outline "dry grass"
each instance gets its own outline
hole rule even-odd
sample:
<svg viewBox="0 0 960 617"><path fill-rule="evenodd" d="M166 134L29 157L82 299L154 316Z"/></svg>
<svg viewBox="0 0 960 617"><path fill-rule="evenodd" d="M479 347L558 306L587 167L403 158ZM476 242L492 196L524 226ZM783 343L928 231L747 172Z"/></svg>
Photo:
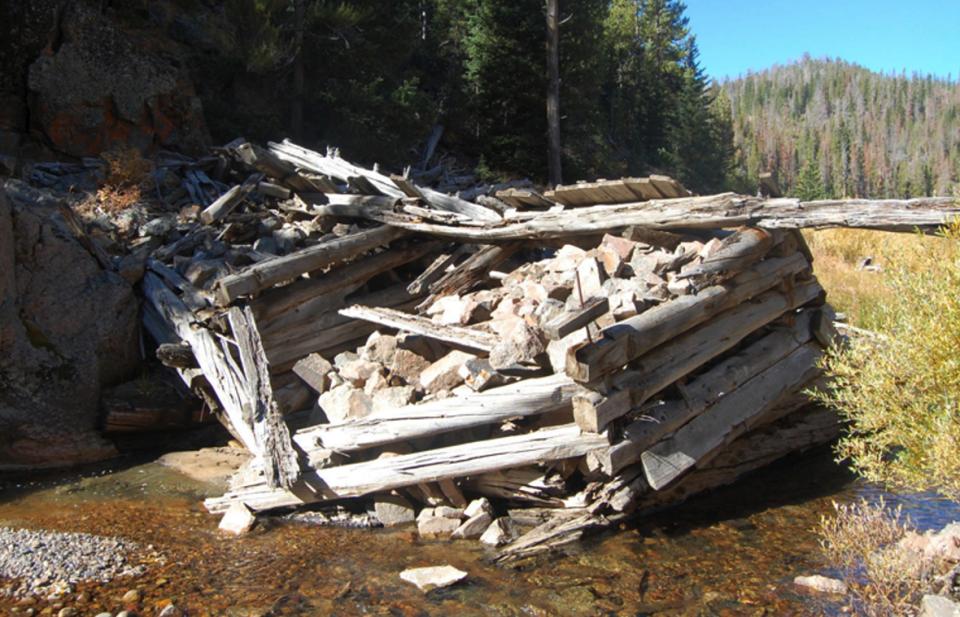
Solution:
<svg viewBox="0 0 960 617"><path fill-rule="evenodd" d="M872 617L885 617L914 615L923 595L931 592L933 579L940 564L924 558L919 554L902 547L898 543L912 527L899 508L890 509L882 502L874 506L864 500L858 503L844 505L834 504L835 516L821 518L820 533L822 549L830 562L842 571L852 598L852 608L856 614Z"/></svg>
<svg viewBox="0 0 960 617"><path fill-rule="evenodd" d="M932 236L851 229L832 229L820 231L805 231L804 235L815 258L814 265L817 277L828 293L828 299L837 310L846 313L851 324L862 328L873 329L877 326L881 307L894 301L896 296L888 282L890 272L899 268L914 270L925 266L918 250L939 250L946 240ZM860 262L868 256L881 268L880 272L858 269Z"/></svg>
<svg viewBox="0 0 960 617"><path fill-rule="evenodd" d="M143 157L140 151L135 148L118 147L101 153L101 157L107 162L107 176L102 186L82 203L78 209L81 214L92 214L97 212L116 213L128 209L142 199L142 191L147 185L154 167L151 161Z"/></svg>

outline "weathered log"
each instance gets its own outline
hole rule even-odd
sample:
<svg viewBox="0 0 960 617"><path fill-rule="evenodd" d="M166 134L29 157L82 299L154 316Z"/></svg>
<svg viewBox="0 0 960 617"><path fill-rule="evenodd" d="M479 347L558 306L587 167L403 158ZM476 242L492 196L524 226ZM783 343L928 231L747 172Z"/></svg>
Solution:
<svg viewBox="0 0 960 617"><path fill-rule="evenodd" d="M165 366L172 368L198 368L197 361L190 346L185 343L160 343L157 348L155 354L158 360Z"/></svg>
<svg viewBox="0 0 960 617"><path fill-rule="evenodd" d="M579 426L588 431L601 431L608 423L642 404L662 389L733 347L751 333L782 315L815 299L822 293L822 289L816 281L800 285L786 294L778 291L769 291L750 301L722 313L709 322L680 336L645 355L627 370L615 375L612 380L613 390L606 396L594 391L587 391L574 396L574 416Z"/></svg>
<svg viewBox="0 0 960 617"><path fill-rule="evenodd" d="M534 504L539 506L556 508L563 507L563 498L566 486L560 474L551 474L538 467L513 468L484 474L468 479L464 486L470 491L487 497L503 499L511 502Z"/></svg>
<svg viewBox="0 0 960 617"><path fill-rule="evenodd" d="M407 288L410 293L415 295L427 292L430 285L445 275L448 269L456 263L456 261L466 253L466 246L460 245L456 249L444 254L440 255L413 281L409 284Z"/></svg>
<svg viewBox="0 0 960 617"><path fill-rule="evenodd" d="M236 185L220 196L205 209L200 214L201 221L206 225L210 225L226 216L251 192L255 189L263 176L260 174L252 174L241 185Z"/></svg>
<svg viewBox="0 0 960 617"><path fill-rule="evenodd" d="M597 296L585 302L583 307L574 311L561 314L543 326L543 331L550 340L560 340L574 331L584 327L609 312L609 298L602 296Z"/></svg>
<svg viewBox="0 0 960 617"><path fill-rule="evenodd" d="M579 381L588 382L614 371L659 345L735 306L779 284L786 278L807 268L809 264L797 253L789 257L766 260L723 284L702 289L698 293L679 297L617 323L603 330L601 338L594 342L587 342L571 350L567 358L567 374Z"/></svg>
<svg viewBox="0 0 960 617"><path fill-rule="evenodd" d="M676 276L680 279L691 279L696 286L700 287L707 282L718 283L738 274L763 258L780 238L782 234L776 234L762 229L746 227L723 239L718 250L696 266L685 270Z"/></svg>
<svg viewBox="0 0 960 617"><path fill-rule="evenodd" d="M339 310L340 315L348 318L368 321L383 326L421 335L470 349L489 353L500 340L497 336L475 328L439 324L428 318L412 315L391 309L355 305Z"/></svg>
<svg viewBox="0 0 960 617"><path fill-rule="evenodd" d="M515 243L498 246L485 246L429 286L431 294L418 308L425 308L431 304L434 299L440 296L464 293L486 279L488 273L494 268L508 259L521 247Z"/></svg>
<svg viewBox="0 0 960 617"><path fill-rule="evenodd" d="M300 464L292 443L288 429L274 399L267 359L260 338L252 311L249 307L232 307L227 315L237 346L246 383L250 417L254 437L258 443L267 486L289 488L298 480L300 473Z"/></svg>
<svg viewBox="0 0 960 617"><path fill-rule="evenodd" d="M749 429L753 420L775 404L782 394L810 380L819 369L816 365L822 351L816 343L807 343L722 398L705 413L696 417L677 431L673 436L654 446L640 455L647 481L654 489L659 490L671 483L711 453Z"/></svg>
<svg viewBox="0 0 960 617"><path fill-rule="evenodd" d="M573 382L563 375L553 375L546 377L530 379L485 391L388 410L362 418L338 424L323 424L301 430L294 435L294 441L305 451L322 448L340 451L350 451L470 428L504 421L511 418L544 414L569 407L575 388Z"/></svg>
<svg viewBox="0 0 960 617"><path fill-rule="evenodd" d="M318 469L305 473L300 482L291 490L271 489L263 484L246 487L228 493L222 497L206 500L205 505L210 512L223 512L233 503L243 503L254 511L348 497L352 497L450 478L466 477L504 469L581 456L607 442L606 435L584 434L573 424L527 434L487 440L341 466Z"/></svg>
<svg viewBox="0 0 960 617"><path fill-rule="evenodd" d="M792 326L776 328L769 334L686 384L678 385L682 394L681 399L667 401L640 411L640 418L625 427L621 441L603 450L590 453L588 460L590 466L611 477L628 465L638 462L643 452L664 437L704 412L718 401L811 340L811 321L815 318L812 311L802 311Z"/></svg>
<svg viewBox="0 0 960 617"><path fill-rule="evenodd" d="M241 296L252 294L284 281L294 279L305 273L353 258L374 248L384 245L405 235L404 231L389 227L379 227L324 242L305 248L285 256L269 259L252 265L239 272L220 279L217 284L217 298L220 305L225 306Z"/></svg>
<svg viewBox="0 0 960 617"><path fill-rule="evenodd" d="M953 197L920 198L909 200L845 200L804 202L791 198L767 199L727 193L711 196L656 200L611 206L606 205L544 213L522 222L480 228L429 224L421 223L412 217L394 214L387 217L378 217L375 212L366 215L374 220L410 230L442 237L485 244L522 240L556 238L608 232L628 226L636 226L662 230L677 229L710 229L749 226L773 229L848 227L907 232L916 230L935 231L960 214L960 206Z"/></svg>

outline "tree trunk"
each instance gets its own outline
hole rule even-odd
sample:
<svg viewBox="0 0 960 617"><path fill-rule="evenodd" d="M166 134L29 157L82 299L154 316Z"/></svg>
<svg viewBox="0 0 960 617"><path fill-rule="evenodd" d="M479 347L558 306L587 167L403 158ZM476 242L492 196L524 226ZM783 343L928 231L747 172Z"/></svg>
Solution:
<svg viewBox="0 0 960 617"><path fill-rule="evenodd" d="M548 130L548 151L549 181L551 185L555 186L562 183L561 162L559 96L560 81L559 72L559 29L558 6L559 0L547 0L546 20L547 24L547 41L546 45L547 55L548 81L546 107Z"/></svg>
<svg viewBox="0 0 960 617"><path fill-rule="evenodd" d="M303 44L306 15L306 0L294 0L294 50L291 105L291 131L293 138L299 140L303 140L303 105L305 74L303 60Z"/></svg>

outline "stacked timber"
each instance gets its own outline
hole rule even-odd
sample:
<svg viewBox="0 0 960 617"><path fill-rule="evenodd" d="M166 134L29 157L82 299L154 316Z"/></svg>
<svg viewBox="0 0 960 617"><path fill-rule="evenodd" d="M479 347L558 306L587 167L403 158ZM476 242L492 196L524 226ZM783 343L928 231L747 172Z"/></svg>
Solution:
<svg viewBox="0 0 960 617"><path fill-rule="evenodd" d="M415 523L424 537L475 538L498 547L500 560L524 557L570 543L587 530L683 499L788 454L829 440L837 431L835 415L810 406L804 392L819 380L818 357L837 337L799 227L840 225L892 229L934 228L960 211L952 198L882 202L802 202L724 194L697 198L666 178L629 179L540 194L527 185L489 187L464 198L349 163L331 151L321 155L286 141L263 148L239 140L216 151L216 182L227 189L177 217L166 243L152 248L143 279L146 327L158 344L158 357L209 403L223 423L255 457L225 495L205 502L211 513L243 508L257 512L352 500L371 506L384 524Z"/></svg>

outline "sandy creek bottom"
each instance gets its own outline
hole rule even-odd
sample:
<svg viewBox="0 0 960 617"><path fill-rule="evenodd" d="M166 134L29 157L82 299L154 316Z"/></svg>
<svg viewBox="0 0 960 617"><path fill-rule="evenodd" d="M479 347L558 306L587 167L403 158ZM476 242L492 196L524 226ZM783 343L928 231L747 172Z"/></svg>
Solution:
<svg viewBox="0 0 960 617"><path fill-rule="evenodd" d="M82 584L58 603L77 608L81 616L124 609L120 596L134 587L144 594L139 615L154 615L169 601L192 615L659 615L807 615L840 614L841 607L826 598L804 594L791 584L795 575L829 571L819 551L815 529L821 515L832 512L832 503L883 497L891 504L901 504L920 529L934 528L960 518L960 506L926 494L887 494L856 479L832 462L828 447L782 462L676 508L593 537L573 551L518 568L495 567L485 562L486 553L477 542L421 542L414 532L316 527L276 521L259 526L252 535L236 540L221 537L216 518L205 513L200 502L204 496L217 493L219 488L193 481L159 464L130 461L20 484L10 481L0 484L0 525L122 536L162 554L165 560L148 562L146 575L100 584ZM471 573L465 584L424 595L397 576L405 567L450 564ZM52 602L41 600L32 605L37 614L57 614ZM0 609L6 611L16 603L0 596Z"/></svg>

